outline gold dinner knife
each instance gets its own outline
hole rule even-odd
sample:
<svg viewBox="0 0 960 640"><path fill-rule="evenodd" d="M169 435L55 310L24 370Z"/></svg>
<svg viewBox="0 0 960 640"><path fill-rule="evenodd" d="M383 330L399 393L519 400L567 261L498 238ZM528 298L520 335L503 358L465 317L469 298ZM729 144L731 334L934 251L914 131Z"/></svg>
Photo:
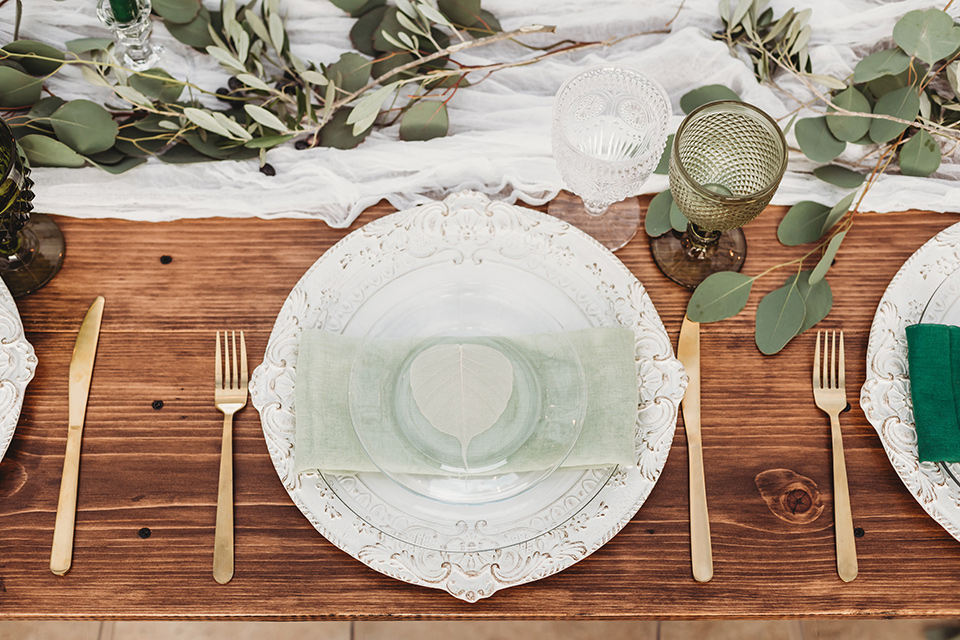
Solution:
<svg viewBox="0 0 960 640"><path fill-rule="evenodd" d="M80 448L86 406L97 346L104 302L104 297L98 296L90 307L82 324L75 345L69 371L69 413L67 442L56 517L50 564L51 571L57 575L63 575L71 568L76 509Z"/></svg>
<svg viewBox="0 0 960 640"><path fill-rule="evenodd" d="M693 575L698 582L708 582L713 575L712 553L705 487L701 435L700 394L700 353L699 324L690 320L685 316L681 328L678 345L677 356L688 374L689 382L682 403L683 420L688 444L691 552Z"/></svg>

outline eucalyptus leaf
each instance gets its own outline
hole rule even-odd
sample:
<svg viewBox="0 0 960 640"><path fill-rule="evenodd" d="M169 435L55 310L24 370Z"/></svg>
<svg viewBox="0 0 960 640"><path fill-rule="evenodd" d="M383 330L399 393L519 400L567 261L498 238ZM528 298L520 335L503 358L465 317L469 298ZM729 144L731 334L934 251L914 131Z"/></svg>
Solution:
<svg viewBox="0 0 960 640"><path fill-rule="evenodd" d="M838 139L844 141L857 141L869 132L871 122L869 118L834 114L827 114L826 119L827 125L834 136ZM859 91L851 86L834 96L833 101L838 107L849 111L870 114L871 110L870 104L866 97Z"/></svg>
<svg viewBox="0 0 960 640"><path fill-rule="evenodd" d="M133 126L141 131L153 133L162 133L169 130L166 125L161 125L162 121L169 123L168 117L158 114L149 114L133 122ZM121 127L121 132L128 128L128 124ZM173 131L179 129L179 125L174 125Z"/></svg>
<svg viewBox="0 0 960 640"><path fill-rule="evenodd" d="M670 219L670 209L673 202L672 195L669 189L654 196L649 203L645 216L644 225L645 232L651 237L658 237L670 231L672 227Z"/></svg>
<svg viewBox="0 0 960 640"><path fill-rule="evenodd" d="M385 0L330 0L331 4L346 12L353 17L361 16L380 6L384 5Z"/></svg>
<svg viewBox="0 0 960 640"><path fill-rule="evenodd" d="M841 154L845 148L846 143L836 138L828 127L826 116L811 118L798 119L794 129L796 138L804 155L816 162L829 162Z"/></svg>
<svg viewBox="0 0 960 640"><path fill-rule="evenodd" d="M816 266L810 274L808 280L809 285L814 285L823 280L826 274L833 262L847 231L845 230L832 237L823 255Z"/></svg>
<svg viewBox="0 0 960 640"><path fill-rule="evenodd" d="M402 116L400 122L399 136L402 140L411 141L423 141L447 135L449 120L446 104L442 101L430 100L418 100L408 107Z"/></svg>
<svg viewBox="0 0 960 640"><path fill-rule="evenodd" d="M65 43L65 47L71 52L78 55L95 51L103 51L107 49L113 44L113 40L109 38L81 38L70 40Z"/></svg>
<svg viewBox="0 0 960 640"><path fill-rule="evenodd" d="M303 79L309 83L319 86L326 86L328 80L326 76L316 71L310 70L306 70L300 74ZM238 79L241 79L238 75Z"/></svg>
<svg viewBox="0 0 960 640"><path fill-rule="evenodd" d="M270 35L271 41L275 49L278 53L282 53L286 40L286 33L281 19L279 15L275 13L270 13L267 24Z"/></svg>
<svg viewBox="0 0 960 640"><path fill-rule="evenodd" d="M163 18L165 22L176 24L188 24L196 18L200 10L201 6L200 0L152 0L151 4L152 10Z"/></svg>
<svg viewBox="0 0 960 640"><path fill-rule="evenodd" d="M48 118L66 102L62 99L54 96L50 96L37 101L26 114L33 119L44 119Z"/></svg>
<svg viewBox="0 0 960 640"><path fill-rule="evenodd" d="M337 62L327 67L327 78L336 80L337 86L347 93L353 93L363 88L370 80L371 62L357 53L348 52L341 55Z"/></svg>
<svg viewBox="0 0 960 640"><path fill-rule="evenodd" d="M91 159L91 162L101 169L115 175L123 173L147 162L147 157L126 157L118 162L109 164L101 163L95 161Z"/></svg>
<svg viewBox="0 0 960 640"><path fill-rule="evenodd" d="M36 76L47 76L53 74L62 66L65 56L63 52L48 45L30 40L18 40L3 46L0 50L6 53L5 59L19 63L28 74Z"/></svg>
<svg viewBox="0 0 960 640"><path fill-rule="evenodd" d="M347 123L348 113L344 110L340 110L324 125L320 132L320 146L329 147L340 149L352 149L361 143L369 133L369 128L362 131L357 136L353 132L353 127Z"/></svg>
<svg viewBox="0 0 960 640"><path fill-rule="evenodd" d="M177 81L163 69L157 67L132 75L129 80L130 85L145 95L156 100L167 103L176 101L180 96L183 90L183 83Z"/></svg>
<svg viewBox="0 0 960 640"><path fill-rule="evenodd" d="M210 135L202 136L197 133L185 136L186 142L192 147L203 154L219 160L228 159L240 159L256 157L260 150L248 148L236 142L223 137Z"/></svg>
<svg viewBox="0 0 960 640"><path fill-rule="evenodd" d="M767 356L781 351L791 339L796 336L803 326L805 314L805 305L795 282L770 292L762 298L757 308L755 326L755 342L760 351Z"/></svg>
<svg viewBox="0 0 960 640"><path fill-rule="evenodd" d="M823 223L821 236L831 229L849 210L857 194L856 190L846 196L831 209Z"/></svg>
<svg viewBox="0 0 960 640"><path fill-rule="evenodd" d="M238 72L242 73L246 71L245 66L230 52L217 46L211 46L206 47L206 52L219 61L224 67L233 72Z"/></svg>
<svg viewBox="0 0 960 640"><path fill-rule="evenodd" d="M108 111L98 104L88 100L79 99L67 102L50 116L50 121L59 140L81 154L88 154L106 150L114 145L119 127Z"/></svg>
<svg viewBox="0 0 960 640"><path fill-rule="evenodd" d="M686 231L689 221L677 205L675 201L673 201L670 206L669 215L670 222L672 227L675 231L682 232Z"/></svg>
<svg viewBox="0 0 960 640"><path fill-rule="evenodd" d="M831 76L819 74L808 73L804 73L803 76L812 81L821 84L831 90L842 90L846 88L846 83Z"/></svg>
<svg viewBox="0 0 960 640"><path fill-rule="evenodd" d="M925 130L921 129L906 142L899 151L899 164L903 175L924 177L930 175L938 169L941 163L941 149L930 133Z"/></svg>
<svg viewBox="0 0 960 640"><path fill-rule="evenodd" d="M111 147L110 149L86 156L86 159L99 166L104 165L112 165L121 162L127 155L115 147Z"/></svg>
<svg viewBox="0 0 960 640"><path fill-rule="evenodd" d="M907 70L910 64L910 57L897 47L876 52L860 60L855 67L853 81L858 84L870 81L888 75L897 75Z"/></svg>
<svg viewBox="0 0 960 640"><path fill-rule="evenodd" d="M844 188L851 189L857 188L866 180L864 175L842 166L832 164L819 167L813 171L814 175L819 179L831 184Z"/></svg>
<svg viewBox="0 0 960 640"><path fill-rule="evenodd" d="M735 7L732 12L730 22L730 27L733 27L741 23L741 22L747 14L752 4L752 0L738 0Z"/></svg>
<svg viewBox="0 0 960 640"><path fill-rule="evenodd" d="M31 105L40 99L42 88L43 79L34 77L10 67L0 66L0 108L17 108Z"/></svg>
<svg viewBox="0 0 960 640"><path fill-rule="evenodd" d="M669 173L669 166L674 135L675 134L670 134L668 137L658 165L654 170L653 174L666 175Z"/></svg>
<svg viewBox="0 0 960 640"><path fill-rule="evenodd" d="M799 274L795 274L786 280L785 286L789 286L795 282L805 307L804 321L797 335L801 334L811 328L827 316L833 305L833 297L831 287L826 279L822 279L814 285L810 285L808 279L813 270L804 270Z"/></svg>
<svg viewBox="0 0 960 640"><path fill-rule="evenodd" d="M245 142L244 145L249 148L260 149L266 149L271 148L288 141L296 136L293 134L286 134L284 135L277 135L265 136L254 138Z"/></svg>
<svg viewBox="0 0 960 640"><path fill-rule="evenodd" d="M84 158L68 146L57 140L43 135L34 134L22 137L17 141L26 154L31 165L35 167L69 167L74 168L83 166L86 162Z"/></svg>
<svg viewBox="0 0 960 640"><path fill-rule="evenodd" d="M394 52L385 55L379 59L373 62L370 68L372 78L378 78L397 67L413 62L416 58L412 53ZM396 78L405 78L412 77L418 70L417 66L393 76Z"/></svg>
<svg viewBox="0 0 960 640"><path fill-rule="evenodd" d="M926 63L931 64L953 53L960 45L960 28L954 25L953 19L944 11L934 8L923 10L915 10L907 13L894 25L893 34L894 40L906 54L915 56Z"/></svg>
<svg viewBox="0 0 960 640"><path fill-rule="evenodd" d="M204 50L208 47L216 44L210 33L212 24L212 15L207 9L201 8L194 19L185 24L166 23L167 28L171 35L179 41L198 50Z"/></svg>
<svg viewBox="0 0 960 640"><path fill-rule="evenodd" d="M468 27L473 25L480 19L481 7L481 0L438 0L437 5L439 9L455 26L462 27Z"/></svg>
<svg viewBox="0 0 960 640"><path fill-rule="evenodd" d="M823 234L823 226L830 211L831 207L812 201L801 201L791 207L779 224L777 234L779 241L786 246L795 246L819 240Z"/></svg>
<svg viewBox="0 0 960 640"><path fill-rule="evenodd" d="M379 53L374 47L374 40L375 34L387 11L387 7L383 6L379 6L361 15L350 31L350 39L354 46L359 52L372 57L376 57Z"/></svg>
<svg viewBox="0 0 960 640"><path fill-rule="evenodd" d="M754 279L737 272L724 271L711 274L698 286L692 295L687 307L687 315L693 322L706 323L719 321L738 314L746 305Z"/></svg>
<svg viewBox="0 0 960 640"><path fill-rule="evenodd" d="M173 146L159 157L161 161L170 164L183 164L214 161L214 158L201 153L186 143L180 143Z"/></svg>
<svg viewBox="0 0 960 640"><path fill-rule="evenodd" d="M886 94L879 99L874 108L874 113L892 116L912 123L919 114L920 103L917 91L911 87L905 87ZM887 142L899 136L910 125L881 119L876 119L871 122L869 134L873 141L879 143Z"/></svg>
<svg viewBox="0 0 960 640"><path fill-rule="evenodd" d="M722 100L740 100L740 96L729 88L723 85L715 84L705 86L692 90L680 98L680 106L684 113L688 114L698 107L711 102Z"/></svg>
<svg viewBox="0 0 960 640"><path fill-rule="evenodd" d="M403 29L397 18L398 9L394 7L389 7L384 14L380 22L374 31L373 44L373 48L377 51L382 52L403 51L404 47L397 39L397 34Z"/></svg>
<svg viewBox="0 0 960 640"><path fill-rule="evenodd" d="M142 131L135 128L125 127L118 135L115 146L120 151L128 156L143 157L157 155L165 148L169 141L169 134L162 134L155 132Z"/></svg>
<svg viewBox="0 0 960 640"><path fill-rule="evenodd" d="M502 28L497 18L492 13L482 8L480 12L479 20L472 25L466 28L467 32L476 38L482 38L502 31Z"/></svg>

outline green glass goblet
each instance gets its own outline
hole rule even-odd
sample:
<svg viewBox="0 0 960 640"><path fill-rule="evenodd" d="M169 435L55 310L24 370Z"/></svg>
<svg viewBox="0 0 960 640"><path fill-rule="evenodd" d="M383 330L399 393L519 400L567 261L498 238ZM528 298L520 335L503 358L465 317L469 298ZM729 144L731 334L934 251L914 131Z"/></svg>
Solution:
<svg viewBox="0 0 960 640"><path fill-rule="evenodd" d="M671 231L651 241L651 248L656 264L669 279L693 289L710 274L720 271L740 271L746 256L746 240L741 227L758 216L769 203L779 185L787 165L787 146L779 125L767 114L754 106L738 101L718 101L703 105L690 113L678 128L671 150L669 180L673 200L689 221L685 232Z"/></svg>
<svg viewBox="0 0 960 640"><path fill-rule="evenodd" d="M0 276L13 296L17 298L37 290L51 280L62 264L65 246L63 236L56 224L46 215L33 213L33 182L29 176L29 166L9 126L0 118Z"/></svg>

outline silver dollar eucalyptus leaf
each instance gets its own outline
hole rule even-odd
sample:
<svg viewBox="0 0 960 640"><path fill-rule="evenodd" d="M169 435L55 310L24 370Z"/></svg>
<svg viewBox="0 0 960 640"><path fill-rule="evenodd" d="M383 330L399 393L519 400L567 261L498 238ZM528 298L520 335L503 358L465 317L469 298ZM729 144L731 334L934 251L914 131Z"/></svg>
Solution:
<svg viewBox="0 0 960 640"><path fill-rule="evenodd" d="M464 466L468 467L466 453L471 440L494 425L505 409L512 393L513 381L513 367L510 361L496 349L482 345L469 344L442 344L428 348L416 357L410 367L410 381L414 399L421 412L435 429L457 438L461 445L461 453Z"/></svg>

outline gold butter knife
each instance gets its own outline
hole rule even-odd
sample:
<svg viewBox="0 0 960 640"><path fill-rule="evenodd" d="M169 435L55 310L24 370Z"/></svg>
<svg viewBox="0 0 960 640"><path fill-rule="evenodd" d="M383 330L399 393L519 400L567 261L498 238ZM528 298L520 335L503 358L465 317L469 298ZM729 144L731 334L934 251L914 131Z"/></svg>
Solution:
<svg viewBox="0 0 960 640"><path fill-rule="evenodd" d="M700 353L699 324L690 320L685 316L681 328L678 345L677 356L688 374L689 382L682 403L683 421L688 443L691 552L693 575L698 582L708 582L713 576L712 553L705 487L701 434L700 395Z"/></svg>
<svg viewBox="0 0 960 640"><path fill-rule="evenodd" d="M104 301L103 296L98 296L90 307L82 324L75 345L69 371L69 388L68 433L51 554L50 569L55 575L63 575L71 568L76 509L80 448L85 411L98 341Z"/></svg>

